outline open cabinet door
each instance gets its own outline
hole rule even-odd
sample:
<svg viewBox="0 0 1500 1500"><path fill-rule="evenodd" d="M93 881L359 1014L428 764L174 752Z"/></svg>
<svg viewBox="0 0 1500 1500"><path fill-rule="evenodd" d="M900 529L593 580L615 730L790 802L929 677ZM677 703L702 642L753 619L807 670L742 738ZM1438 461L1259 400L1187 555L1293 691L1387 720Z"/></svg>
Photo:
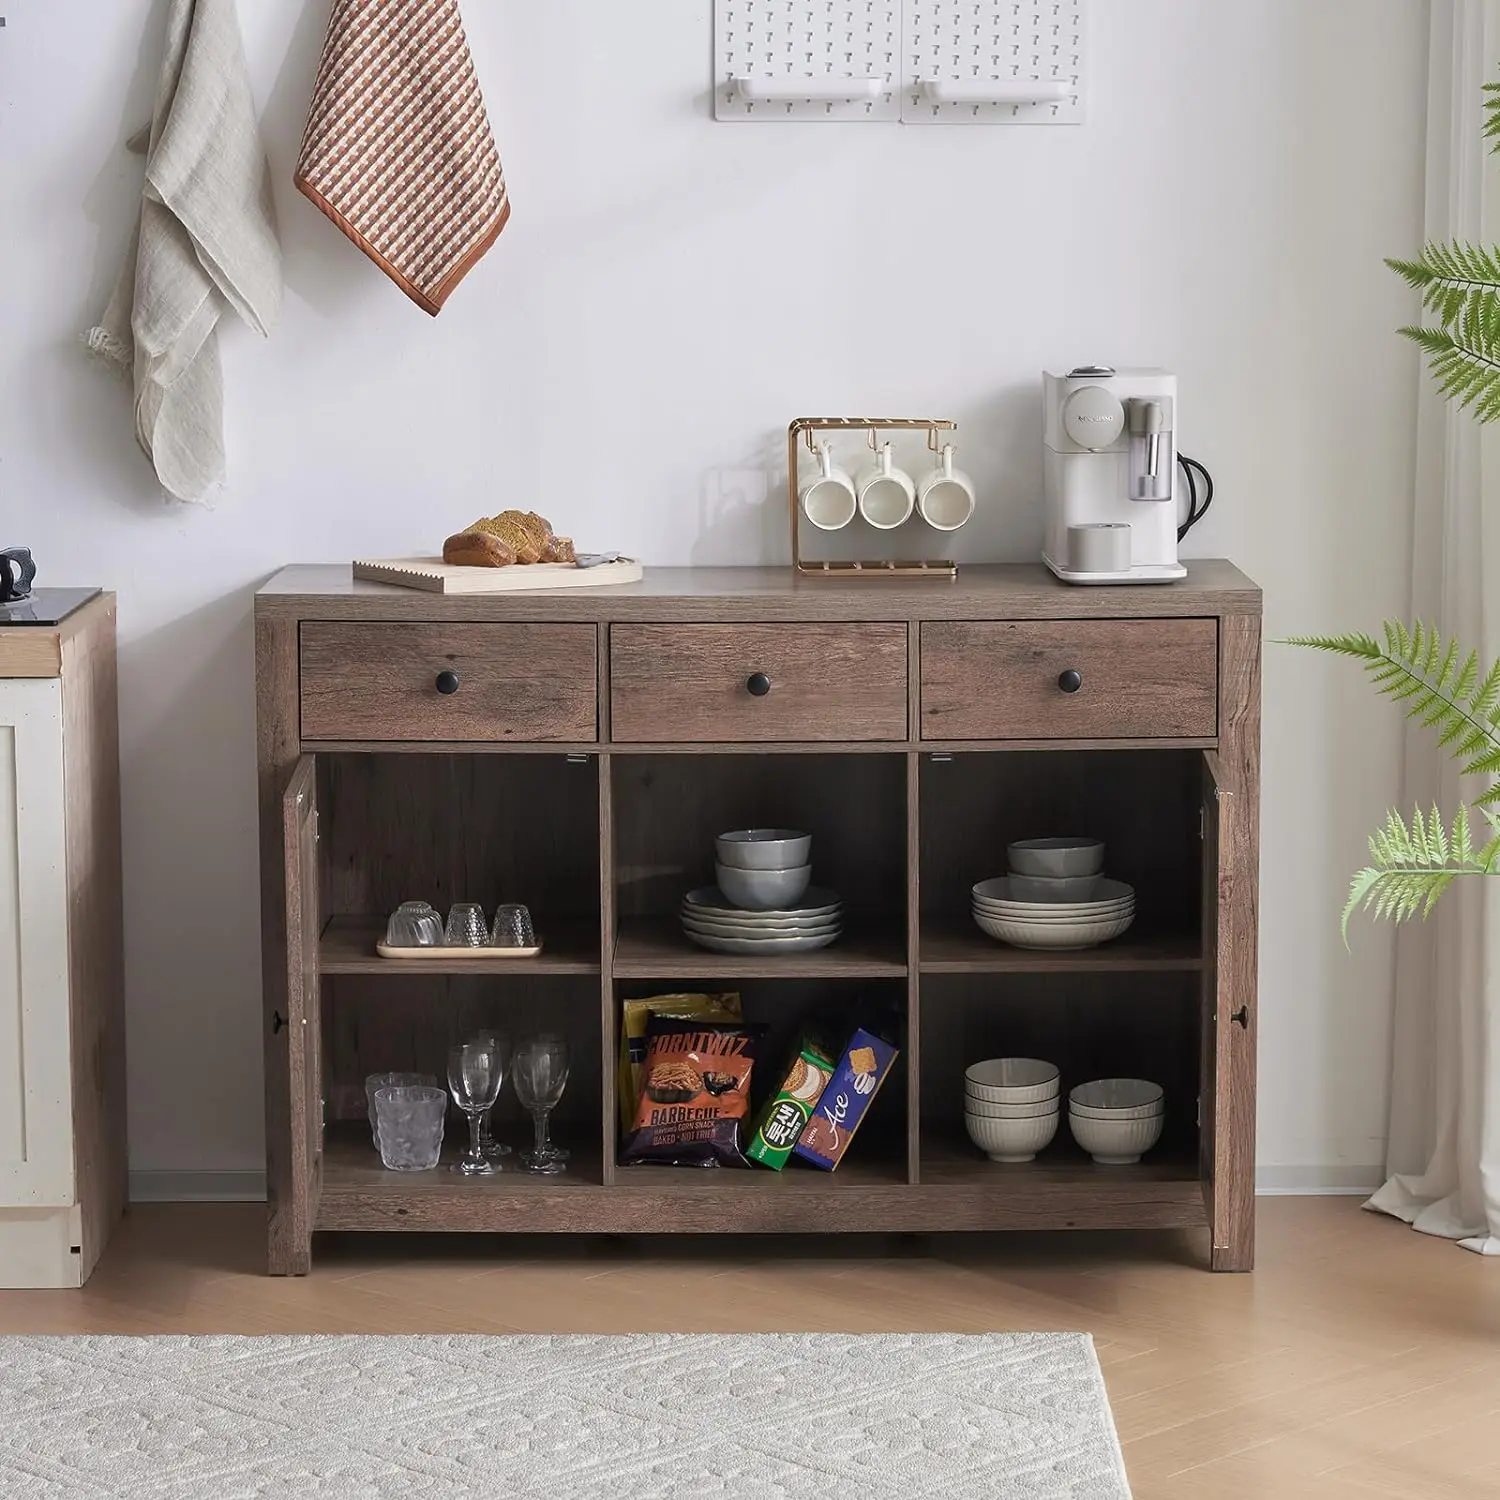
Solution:
<svg viewBox="0 0 1500 1500"><path fill-rule="evenodd" d="M287 1112L281 1121L268 1121L268 1128L287 1132L281 1147L287 1152L286 1193L272 1199L273 1270L305 1275L310 1265L311 1238L321 1189L323 1127L319 945L321 933L316 762L306 755L296 763L283 797L283 825L288 973L285 1016L272 1018L273 1031L280 1020L287 1048L285 1066L288 1083Z"/></svg>
<svg viewBox="0 0 1500 1500"><path fill-rule="evenodd" d="M1255 1005L1256 971L1254 891L1244 889L1242 862L1238 859L1235 790L1226 783L1224 765L1216 752L1204 753L1202 820L1203 846L1202 893L1202 1053L1199 1108L1200 1167L1212 1239L1213 1270L1249 1271L1254 1259L1255 1095Z"/></svg>

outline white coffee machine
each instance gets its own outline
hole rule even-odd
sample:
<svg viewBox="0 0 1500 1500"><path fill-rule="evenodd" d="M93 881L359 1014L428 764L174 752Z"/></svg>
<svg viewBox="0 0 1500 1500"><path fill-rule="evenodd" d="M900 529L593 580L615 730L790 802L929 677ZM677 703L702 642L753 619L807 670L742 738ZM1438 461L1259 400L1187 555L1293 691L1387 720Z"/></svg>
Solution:
<svg viewBox="0 0 1500 1500"><path fill-rule="evenodd" d="M1081 584L1163 583L1185 578L1187 569L1178 562L1179 503L1177 449L1177 383L1175 375L1156 369L1115 369L1099 364L1043 373L1046 530L1043 559L1060 580Z"/></svg>

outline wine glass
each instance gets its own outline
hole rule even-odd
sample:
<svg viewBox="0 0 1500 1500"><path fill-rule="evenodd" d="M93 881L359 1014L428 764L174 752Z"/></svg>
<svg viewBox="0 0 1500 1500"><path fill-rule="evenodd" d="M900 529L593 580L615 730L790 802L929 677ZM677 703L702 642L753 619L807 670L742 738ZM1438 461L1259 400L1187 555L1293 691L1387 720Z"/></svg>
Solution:
<svg viewBox="0 0 1500 1500"><path fill-rule="evenodd" d="M454 1101L470 1120L470 1146L453 1170L465 1175L489 1175L501 1171L499 1163L486 1157L482 1148L480 1125L483 1114L492 1107L498 1097L504 1074L503 1063L499 1049L491 1040L466 1042L451 1049L448 1061L448 1084Z"/></svg>
<svg viewBox="0 0 1500 1500"><path fill-rule="evenodd" d="M512 1077L519 1102L532 1113L535 1129L534 1148L519 1154L520 1165L529 1172L552 1175L565 1171L569 1153L551 1144L549 1137L549 1116L562 1096L569 1074L569 1054L565 1039L553 1033L527 1037L517 1048L513 1060Z"/></svg>
<svg viewBox="0 0 1500 1500"><path fill-rule="evenodd" d="M480 1132L480 1146L482 1154L489 1160L498 1160L513 1154L512 1147L495 1139L492 1133L492 1109L481 1115ZM508 1039L500 1033L481 1031L468 1040L493 1047L500 1059L502 1075L508 1069L509 1049Z"/></svg>

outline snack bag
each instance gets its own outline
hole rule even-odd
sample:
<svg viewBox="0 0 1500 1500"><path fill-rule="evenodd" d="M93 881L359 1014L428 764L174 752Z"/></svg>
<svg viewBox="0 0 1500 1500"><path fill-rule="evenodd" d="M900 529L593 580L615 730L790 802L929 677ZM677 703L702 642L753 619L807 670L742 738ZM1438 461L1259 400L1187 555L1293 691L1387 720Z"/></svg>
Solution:
<svg viewBox="0 0 1500 1500"><path fill-rule="evenodd" d="M778 1092L766 1102L756 1121L747 1153L750 1159L777 1172L783 1168L833 1072L834 1064L830 1049L810 1037L802 1037Z"/></svg>
<svg viewBox="0 0 1500 1500"><path fill-rule="evenodd" d="M652 1014L648 1025L642 1094L622 1156L623 1163L654 1163L671 1165L749 1166L743 1148L755 1051L766 1029L762 1026L682 1020Z"/></svg>
<svg viewBox="0 0 1500 1500"><path fill-rule="evenodd" d="M654 1014L716 1022L733 1022L742 1019L740 994L676 993L623 1001L622 1009L617 1089L622 1134L628 1134L633 1126L640 1097L648 1020Z"/></svg>

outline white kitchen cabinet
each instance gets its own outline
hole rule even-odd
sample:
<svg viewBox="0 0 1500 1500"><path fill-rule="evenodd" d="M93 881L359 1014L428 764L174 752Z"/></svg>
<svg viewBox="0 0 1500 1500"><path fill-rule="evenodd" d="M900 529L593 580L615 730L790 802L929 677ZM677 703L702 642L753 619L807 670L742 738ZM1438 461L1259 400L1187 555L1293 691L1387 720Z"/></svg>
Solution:
<svg viewBox="0 0 1500 1500"><path fill-rule="evenodd" d="M56 626L0 627L0 1287L70 1287L86 1281L126 1203L126 1175L118 757L114 597L101 594Z"/></svg>

